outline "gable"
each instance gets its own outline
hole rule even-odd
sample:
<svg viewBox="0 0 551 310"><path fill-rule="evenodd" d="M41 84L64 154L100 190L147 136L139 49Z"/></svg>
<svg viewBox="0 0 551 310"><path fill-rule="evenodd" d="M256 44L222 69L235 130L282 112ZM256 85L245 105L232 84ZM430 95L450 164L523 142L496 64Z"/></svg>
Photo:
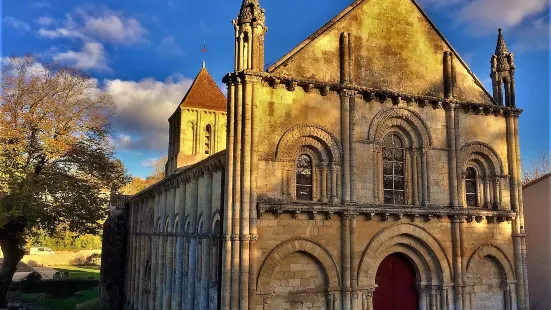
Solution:
<svg viewBox="0 0 551 310"><path fill-rule="evenodd" d="M202 68L195 79L185 96L180 103L180 107L185 108L194 108L226 112L227 108L227 101L224 95L206 68Z"/></svg>
<svg viewBox="0 0 551 310"><path fill-rule="evenodd" d="M267 70L272 73L302 78L310 78L331 83L340 83L340 37L343 32L350 33L351 74L352 84L370 88L391 90L409 94L444 98L443 65L443 56L445 51L452 51L457 54L416 3L412 0L358 0L276 63ZM454 62L455 74L454 97L459 100L482 103L492 103L491 97L461 58L457 56Z"/></svg>

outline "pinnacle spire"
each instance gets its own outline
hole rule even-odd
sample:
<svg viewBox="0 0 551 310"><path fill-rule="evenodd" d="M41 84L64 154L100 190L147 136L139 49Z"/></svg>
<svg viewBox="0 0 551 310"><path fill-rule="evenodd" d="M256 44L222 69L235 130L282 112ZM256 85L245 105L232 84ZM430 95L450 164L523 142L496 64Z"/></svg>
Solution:
<svg viewBox="0 0 551 310"><path fill-rule="evenodd" d="M264 18L264 11L260 7L259 0L243 0L239 14L237 19L239 24L250 22L258 20L263 22Z"/></svg>
<svg viewBox="0 0 551 310"><path fill-rule="evenodd" d="M500 27L498 30L498 37L496 46L495 55L505 55L509 54L502 32L502 30Z"/></svg>

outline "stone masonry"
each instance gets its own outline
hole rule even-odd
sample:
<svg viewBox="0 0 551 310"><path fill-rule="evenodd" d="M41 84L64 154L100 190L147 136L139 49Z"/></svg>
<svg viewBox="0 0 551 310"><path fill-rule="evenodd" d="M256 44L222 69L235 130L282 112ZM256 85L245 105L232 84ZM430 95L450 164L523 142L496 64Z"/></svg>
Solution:
<svg viewBox="0 0 551 310"><path fill-rule="evenodd" d="M125 280L120 290L127 309L374 309L374 299L384 289L376 279L382 260L396 252L404 256L414 271L415 306L419 309L528 309L529 302L517 119L522 111L515 106L514 57L507 49L500 29L490 69L494 89L490 95L418 5L412 0L358 0L266 70L264 60L265 12L256 0L244 0L235 21L235 68L222 79L228 88L225 111L205 107L212 99L191 108L183 102L177 110L212 111L217 131L226 130L213 152L197 158L186 157L205 145L190 137L206 137L205 123L190 128L181 111L172 115L169 155L166 178L127 201ZM203 92L216 91L202 86Z"/></svg>

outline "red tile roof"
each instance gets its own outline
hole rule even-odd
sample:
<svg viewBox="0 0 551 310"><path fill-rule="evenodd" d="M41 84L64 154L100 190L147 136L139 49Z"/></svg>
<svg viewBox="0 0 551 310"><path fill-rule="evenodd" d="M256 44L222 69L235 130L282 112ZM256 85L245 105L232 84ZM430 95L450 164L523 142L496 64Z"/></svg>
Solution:
<svg viewBox="0 0 551 310"><path fill-rule="evenodd" d="M207 69L203 67L200 71L186 94L180 103L180 107L185 108L193 108L213 110L224 112L227 112L227 102L226 98L210 74Z"/></svg>

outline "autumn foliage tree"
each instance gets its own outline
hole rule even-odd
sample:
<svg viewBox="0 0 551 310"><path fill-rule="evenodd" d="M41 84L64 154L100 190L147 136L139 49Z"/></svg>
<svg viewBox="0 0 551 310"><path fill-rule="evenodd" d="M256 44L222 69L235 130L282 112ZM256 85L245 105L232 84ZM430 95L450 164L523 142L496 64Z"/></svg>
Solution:
<svg viewBox="0 0 551 310"><path fill-rule="evenodd" d="M139 177L133 177L130 182L121 189L121 193L127 195L133 195L158 182L162 180L164 176L165 165L167 161L167 156L156 159L152 164L152 171L149 176L144 179Z"/></svg>
<svg viewBox="0 0 551 310"><path fill-rule="evenodd" d="M54 233L59 225L65 225L70 231L80 234L99 234L102 220L107 216L108 191L121 187L126 181L123 164L114 158L114 151L107 138L110 132L110 120L114 106L111 97L98 88L97 81L78 70L53 63L41 65L35 57L29 55L24 57L13 57L3 62L2 75L2 91L0 101L0 245L4 255L4 260L0 273L0 308L6 308L6 294L17 265L24 255L25 235L34 228L49 233Z"/></svg>

